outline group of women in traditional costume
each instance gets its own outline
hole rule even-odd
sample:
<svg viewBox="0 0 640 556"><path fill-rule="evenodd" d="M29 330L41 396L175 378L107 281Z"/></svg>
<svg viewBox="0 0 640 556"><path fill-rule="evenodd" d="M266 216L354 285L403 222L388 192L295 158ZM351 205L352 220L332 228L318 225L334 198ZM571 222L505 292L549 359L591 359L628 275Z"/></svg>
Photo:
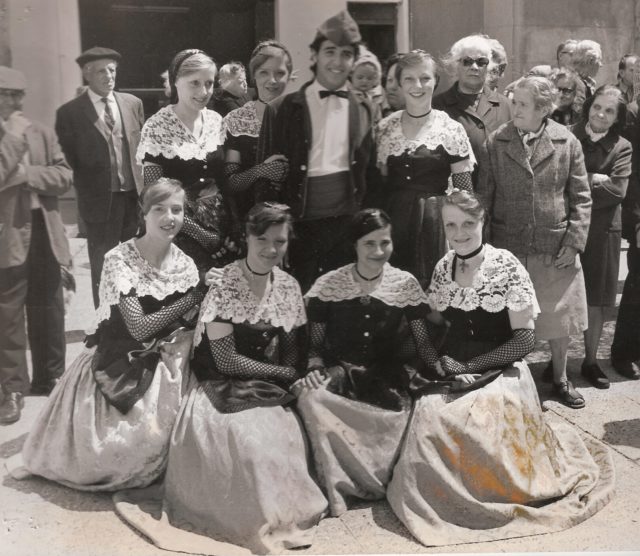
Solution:
<svg viewBox="0 0 640 556"><path fill-rule="evenodd" d="M296 280L281 268L295 227L286 206L266 200L286 169L281 156L252 165L264 102L280 95L291 72L291 58L283 46L271 41L255 49L251 67L260 98L222 118L205 108L213 86L216 65L202 51L185 51L176 56L169 73L175 102L151 117L142 134L140 157L145 166L145 188L141 195L144 226L139 236L110 251L104 264L96 333L53 392L23 447L24 470L78 489L116 491L160 484L147 498L167 519L149 533L150 514L122 511L123 517L164 549L202 551L207 538L264 554L311 545L320 519L345 513L354 500L388 500L394 512L421 543L437 546L560 531L586 519L609 502L613 491L613 466L606 448L592 439L586 444L573 428L546 423L525 357L534 347L534 320L540 311L531 279L516 255L483 242L484 208L471 191L472 151L461 126L438 111L417 126L401 110L381 121L379 160L397 189L391 216L381 209L361 209L349 226L354 261L319 277L304 297ZM418 51L397 64L396 75L400 88L431 87L437 81L433 59ZM420 227L429 222L438 243L424 249L429 260L414 260L400 250L399 267L392 266L395 241L426 236ZM406 111L430 111L431 95L407 95ZM115 496L120 503L144 500L144 491L128 490ZM429 169L440 177L428 186L408 184ZM243 215L245 228L232 230L231 214ZM225 173L232 193L226 197L219 187ZM208 286L203 286L202 273L213 266ZM414 206L421 214L402 214L405 206ZM449 176L458 187L445 195Z"/></svg>

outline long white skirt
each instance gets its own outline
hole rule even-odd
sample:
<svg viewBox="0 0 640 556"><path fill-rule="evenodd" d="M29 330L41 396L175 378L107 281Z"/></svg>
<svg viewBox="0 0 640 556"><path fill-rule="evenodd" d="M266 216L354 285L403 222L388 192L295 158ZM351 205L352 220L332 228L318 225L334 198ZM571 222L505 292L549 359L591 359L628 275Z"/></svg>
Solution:
<svg viewBox="0 0 640 556"><path fill-rule="evenodd" d="M593 440L584 441L572 426L546 423L528 366L523 361L508 369L494 381L479 389L449 396L434 394L423 396L416 403L400 457L387 492L387 497L394 512L420 542L429 546L497 540L563 530L583 521L603 507L613 497L614 479L613 461L605 445Z"/></svg>
<svg viewBox="0 0 640 556"><path fill-rule="evenodd" d="M91 361L96 348L85 349L69 367L51 394L28 436L22 451L22 464L27 471L76 489L91 491L111 491L126 488L147 486L159 477L166 467L170 436L180 406L183 389L183 380L187 378L192 333L185 332L175 337L171 344L165 344L160 348L161 357L148 390L125 415L108 403L96 385L91 369ZM25 475L17 470L13 475Z"/></svg>
<svg viewBox="0 0 640 556"><path fill-rule="evenodd" d="M133 526L140 530L162 548L184 551L200 550L210 553L238 552L228 547L220 552L220 542L231 543L258 553L280 553L287 549L311 545L317 524L327 512L327 500L309 473L308 452L301 422L292 409L279 406L254 408L235 413L220 414L213 406L200 384L192 378L192 386L182 405L172 436L162 504L158 504L157 493L150 492L148 502L140 495L123 493L117 501L120 513ZM207 538L219 541L207 543ZM161 513L169 519L159 517Z"/></svg>
<svg viewBox="0 0 640 556"><path fill-rule="evenodd" d="M298 398L298 409L301 414L312 445L315 464L319 479L329 499L332 516L339 516L347 510L349 499L381 499L385 497L386 489L399 453L409 415L408 411L393 411L357 401L332 393L324 387L305 391Z"/></svg>

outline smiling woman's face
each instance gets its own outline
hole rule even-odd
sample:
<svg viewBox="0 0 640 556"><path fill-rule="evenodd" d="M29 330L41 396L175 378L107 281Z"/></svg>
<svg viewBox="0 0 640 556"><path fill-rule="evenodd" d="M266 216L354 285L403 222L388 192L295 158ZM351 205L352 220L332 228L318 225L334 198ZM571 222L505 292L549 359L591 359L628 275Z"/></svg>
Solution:
<svg viewBox="0 0 640 556"><path fill-rule="evenodd" d="M203 69L187 74L176 79L175 85L178 96L178 104L182 105L192 110L198 111L206 108L213 92L216 73L214 65L211 68Z"/></svg>
<svg viewBox="0 0 640 556"><path fill-rule="evenodd" d="M426 109L430 108L434 90L436 86L436 77L434 64L425 60L418 64L403 68L400 77L400 87L407 106L410 107L418 107Z"/></svg>
<svg viewBox="0 0 640 556"><path fill-rule="evenodd" d="M455 205L445 205L442 209L442 217L446 237L450 245L458 255L465 255L472 252L482 244L482 236L483 220L475 217L465 212Z"/></svg>
<svg viewBox="0 0 640 556"><path fill-rule="evenodd" d="M378 271L389 259L393 251L393 245L391 237L391 226L386 227L375 230L358 239L356 243L357 262L360 268Z"/></svg>

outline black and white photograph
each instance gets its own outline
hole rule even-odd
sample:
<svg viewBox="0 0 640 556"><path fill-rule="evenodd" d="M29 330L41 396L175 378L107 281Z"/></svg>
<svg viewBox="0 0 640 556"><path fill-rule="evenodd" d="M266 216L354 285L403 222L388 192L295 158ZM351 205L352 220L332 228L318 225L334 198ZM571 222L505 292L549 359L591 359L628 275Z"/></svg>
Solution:
<svg viewBox="0 0 640 556"><path fill-rule="evenodd" d="M629 556L640 553L640 0L0 0L0 556L180 556L587 553Z"/></svg>

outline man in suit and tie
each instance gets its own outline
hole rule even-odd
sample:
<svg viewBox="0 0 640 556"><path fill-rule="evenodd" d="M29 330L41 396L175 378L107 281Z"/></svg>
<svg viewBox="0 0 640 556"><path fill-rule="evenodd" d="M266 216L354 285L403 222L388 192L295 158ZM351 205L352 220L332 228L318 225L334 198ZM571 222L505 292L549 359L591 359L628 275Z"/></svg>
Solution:
<svg viewBox="0 0 640 556"><path fill-rule="evenodd" d="M16 70L0 65L0 384L2 391L0 398L0 424L8 424L19 420L23 403L23 395L30 389L26 358L25 313L33 366L33 378L31 389L33 393L48 393L65 369L64 313L61 266L69 266L71 262L69 247L58 206L58 198L71 187L72 172L65 160L53 130L27 119L21 112L26 86L25 76Z"/></svg>
<svg viewBox="0 0 640 556"><path fill-rule="evenodd" d="M98 306L99 283L105 254L119 243L133 237L137 228L137 198L143 184L142 168L137 164L135 155L144 118L142 101L133 95L114 92L117 68L121 55L112 49L95 47L86 51L76 60L82 69L83 76L88 85L87 91L59 108L56 119L56 130L64 153L74 172L74 185L77 191L79 212L86 225L94 304Z"/></svg>

